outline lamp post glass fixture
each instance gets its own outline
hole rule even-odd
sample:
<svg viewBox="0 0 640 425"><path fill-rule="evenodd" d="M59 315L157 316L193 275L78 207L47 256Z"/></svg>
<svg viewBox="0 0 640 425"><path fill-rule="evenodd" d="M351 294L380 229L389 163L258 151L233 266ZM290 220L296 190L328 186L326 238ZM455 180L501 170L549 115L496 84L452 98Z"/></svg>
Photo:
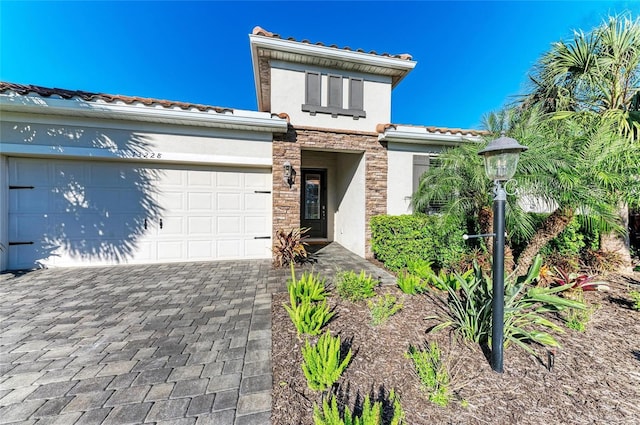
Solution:
<svg viewBox="0 0 640 425"><path fill-rule="evenodd" d="M519 144L517 140L508 137L502 132L501 137L492 141L482 150L478 154L484 156L485 172L488 178L494 181L493 223L494 231L492 275L493 273L492 320L491 366L494 371L503 373L504 318L504 258L505 236L505 215L506 193L502 183L512 178L515 173L520 153L528 148Z"/></svg>

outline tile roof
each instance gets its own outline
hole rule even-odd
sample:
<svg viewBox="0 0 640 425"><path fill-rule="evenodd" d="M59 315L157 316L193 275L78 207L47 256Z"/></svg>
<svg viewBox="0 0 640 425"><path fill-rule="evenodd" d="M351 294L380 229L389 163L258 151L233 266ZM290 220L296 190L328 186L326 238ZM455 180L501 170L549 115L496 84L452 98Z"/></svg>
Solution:
<svg viewBox="0 0 640 425"><path fill-rule="evenodd" d="M328 47L346 51L353 51L361 53L366 53L378 56L395 58L399 59L408 60L412 60L412 56L406 53L401 54L378 53L375 51L371 51L367 52L362 49L352 49L348 46L340 47L334 44L328 45L321 42L311 43L308 39L298 40L292 37L287 38L283 40L285 40L303 43L308 44L313 44L319 46ZM268 31L258 26L255 26L252 32L253 35L258 35L273 38L279 39L283 39L280 35Z"/></svg>
<svg viewBox="0 0 640 425"><path fill-rule="evenodd" d="M378 124L376 127L376 131L379 133L384 133L387 129L391 128L395 130L399 127L408 127L414 130L418 130L423 129L428 133L435 134L443 134L467 136L482 136L490 133L486 131L469 129L452 128L429 126L404 125L387 123L389 124Z"/></svg>
<svg viewBox="0 0 640 425"><path fill-rule="evenodd" d="M118 95L54 88L50 88L33 85L26 85L0 81L0 93L14 92L20 95L27 95L32 93L42 97L48 97L57 96L63 99L71 99L76 98L88 101L102 101L108 103L142 104L146 106L160 106L169 109L179 108L183 110L197 110L203 112L214 111L218 113L233 112L233 109L184 102L164 100L149 98Z"/></svg>

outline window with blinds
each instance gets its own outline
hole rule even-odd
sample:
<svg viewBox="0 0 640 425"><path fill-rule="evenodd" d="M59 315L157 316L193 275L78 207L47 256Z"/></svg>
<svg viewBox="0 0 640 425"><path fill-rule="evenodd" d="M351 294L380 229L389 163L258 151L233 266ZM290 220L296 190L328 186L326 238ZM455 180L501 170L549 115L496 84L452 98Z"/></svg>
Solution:
<svg viewBox="0 0 640 425"><path fill-rule="evenodd" d="M441 161L437 156L427 155L413 155L413 193L415 194L419 187L422 176L432 167L441 167L442 165ZM426 213L437 213L441 212L446 200L436 200L431 202L425 210Z"/></svg>

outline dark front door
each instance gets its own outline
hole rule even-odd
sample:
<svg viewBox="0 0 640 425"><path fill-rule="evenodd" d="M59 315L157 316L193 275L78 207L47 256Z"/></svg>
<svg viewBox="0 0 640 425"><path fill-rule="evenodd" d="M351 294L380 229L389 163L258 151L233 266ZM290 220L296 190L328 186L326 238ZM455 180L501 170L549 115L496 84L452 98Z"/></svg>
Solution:
<svg viewBox="0 0 640 425"><path fill-rule="evenodd" d="M306 234L313 238L327 238L327 222L326 201L327 197L326 182L326 170L322 169L302 169L302 182L303 184L301 198L301 227L309 227L310 229Z"/></svg>

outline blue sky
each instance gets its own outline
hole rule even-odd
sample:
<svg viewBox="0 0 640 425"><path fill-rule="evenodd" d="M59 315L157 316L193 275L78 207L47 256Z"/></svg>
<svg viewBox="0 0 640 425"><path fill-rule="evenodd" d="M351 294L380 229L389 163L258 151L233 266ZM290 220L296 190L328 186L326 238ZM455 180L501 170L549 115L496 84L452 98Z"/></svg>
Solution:
<svg viewBox="0 0 640 425"><path fill-rule="evenodd" d="M526 89L527 73L538 58L553 42L570 37L574 29L590 30L610 14L628 12L640 17L640 1L447 1L372 2L360 1L268 1L248 2L198 1L194 2L148 1L139 2L113 1L37 2L0 0L0 80L17 83L173 100L252 110L257 109L248 36L256 25L285 37L395 54L410 53L418 65L393 91L392 118L393 123L478 129L483 114L497 110Z"/></svg>

